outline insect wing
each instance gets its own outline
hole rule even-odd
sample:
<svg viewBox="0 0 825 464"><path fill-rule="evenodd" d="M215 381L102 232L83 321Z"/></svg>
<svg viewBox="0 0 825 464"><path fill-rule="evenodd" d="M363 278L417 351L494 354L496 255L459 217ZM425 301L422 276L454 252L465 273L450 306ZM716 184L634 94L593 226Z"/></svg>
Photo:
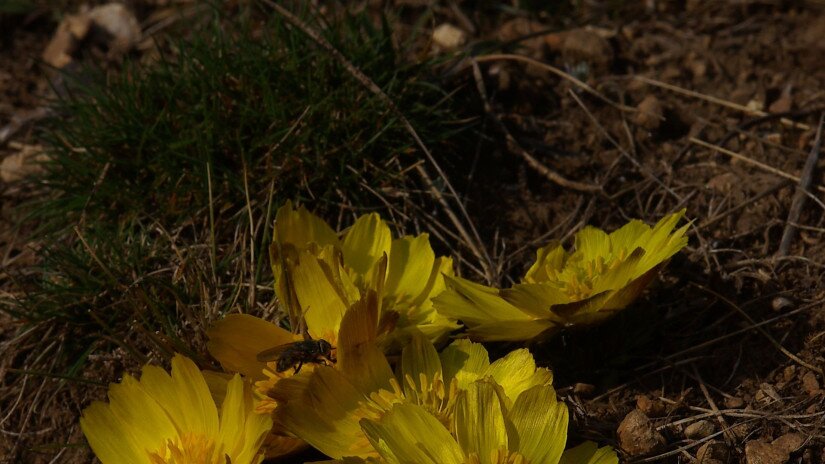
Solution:
<svg viewBox="0 0 825 464"><path fill-rule="evenodd" d="M299 342L293 342L291 343L283 344L262 351L257 354L256 358L258 362L268 362L277 360L284 352L295 347Z"/></svg>

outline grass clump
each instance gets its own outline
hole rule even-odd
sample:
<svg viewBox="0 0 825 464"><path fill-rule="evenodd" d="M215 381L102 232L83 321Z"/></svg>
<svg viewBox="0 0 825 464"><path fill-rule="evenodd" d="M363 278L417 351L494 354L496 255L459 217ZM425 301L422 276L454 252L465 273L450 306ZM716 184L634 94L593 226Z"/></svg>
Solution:
<svg viewBox="0 0 825 464"><path fill-rule="evenodd" d="M153 65L127 65L118 75L86 74L56 106L57 114L44 136L52 158L39 181L45 194L30 206L43 246L38 270L21 281L27 297L6 303L6 310L25 320L59 322L69 333L60 354L72 366L94 349L122 348L131 353L149 352L168 356L177 350L198 357L202 327L233 307L256 313L274 311L267 251L275 209L287 199L311 202L315 210L341 220L348 208L380 204L373 192L410 186L404 170L416 161L412 141L389 108L348 74L338 62L309 38L275 17L261 17L260 12L237 14L227 21L215 10L208 26L165 51ZM429 63L409 64L396 53L387 24L376 26L364 15L334 20L304 15L327 39L386 92L410 120L428 145L435 146L450 134L443 122L451 118L450 101L433 80Z"/></svg>

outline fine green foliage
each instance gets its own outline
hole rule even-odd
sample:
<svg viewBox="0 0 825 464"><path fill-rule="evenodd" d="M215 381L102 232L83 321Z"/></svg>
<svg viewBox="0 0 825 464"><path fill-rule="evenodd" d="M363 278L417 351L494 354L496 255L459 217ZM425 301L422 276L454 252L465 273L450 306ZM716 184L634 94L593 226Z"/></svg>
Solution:
<svg viewBox="0 0 825 464"><path fill-rule="evenodd" d="M273 16L254 12L227 20L218 14L199 32L165 50L153 64L126 64L119 74L86 72L69 82L69 95L56 102L56 115L43 135L51 157L37 183L43 194L26 208L43 244L41 267L20 281L28 293L25 299L4 303L4 310L32 322L50 320L65 324L71 333L69 353L84 352L96 340L136 353L146 346L165 356L177 350L197 357L198 330L232 307L273 309L272 279L267 254L275 210L287 199L311 202L315 210L337 218L348 204L360 209L382 204L373 192L412 187L404 171L417 161L412 140L389 108L349 74L333 57L302 33ZM347 17L332 23L304 13L306 19L392 98L432 149L451 135L452 101L432 80L432 63L411 64L396 53L387 24L377 26L365 16Z"/></svg>

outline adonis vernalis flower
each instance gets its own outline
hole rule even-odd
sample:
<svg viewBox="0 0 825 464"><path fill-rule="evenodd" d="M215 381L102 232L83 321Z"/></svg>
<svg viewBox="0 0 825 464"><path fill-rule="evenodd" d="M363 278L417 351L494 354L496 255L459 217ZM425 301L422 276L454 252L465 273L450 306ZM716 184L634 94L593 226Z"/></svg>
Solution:
<svg viewBox="0 0 825 464"><path fill-rule="evenodd" d="M458 327L456 323L434 311L431 299L445 289L444 276L453 274L452 260L448 257L436 257L426 234L393 238L388 224L375 213L359 216L351 227L344 231L340 240L330 227L302 207L295 210L289 202L277 212L274 239L270 250L271 260L276 278L276 292L280 300L297 320L302 314L310 332L313 326L323 326L327 333L310 333L315 338L329 337L335 339L337 325L348 308L370 291L379 295L379 314L384 320L392 321L393 329L381 343L386 346L401 341L410 330L421 331L436 343L446 339L447 334Z"/></svg>
<svg viewBox="0 0 825 464"><path fill-rule="evenodd" d="M279 300L288 312L295 331L303 327L313 340L327 340L334 348L338 346L340 325L345 314L350 308L371 298L376 307L381 323L376 329L382 336L378 342L387 351L398 350L412 330L420 331L436 342L444 340L449 332L459 327L455 322L435 311L431 299L445 289L444 276L452 274L452 260L446 257L435 257L426 234L393 239L388 225L376 214L362 215L340 238L324 221L303 208L294 209L289 202L277 211L273 246L270 254L276 281L275 287ZM258 361L256 355L272 347L302 340L301 336L285 330L270 322L248 315L230 315L209 329L209 351L227 370L241 373L258 381L259 390L265 392L282 378L291 376L292 372L278 372L273 363ZM275 403L264 401L260 408L272 410ZM315 366L309 365L303 369L312 370Z"/></svg>
<svg viewBox="0 0 825 464"><path fill-rule="evenodd" d="M158 366L144 366L140 381L127 374L121 383L111 385L108 393L109 403L95 402L83 411L80 426L92 449L103 464L133 463L138 464L240 464L260 463L263 458L259 450L272 425L271 417L253 413L252 387L237 375L226 383L224 397L221 406L216 405L203 374L191 360L177 354L172 361L171 376Z"/></svg>
<svg viewBox="0 0 825 464"><path fill-rule="evenodd" d="M546 336L563 327L599 323L632 303L655 277L666 261L687 244L686 232L688 225L675 229L677 224L684 215L684 210L665 217L652 227L636 219L610 234L593 227L586 227L575 235L575 251L568 252L556 241L538 250L536 262L532 265L520 283L508 289L500 290L471 282L457 277L446 277L448 289L434 299L436 309L446 316L460 320L468 327L470 336L475 339L491 341L532 339L541 335Z"/></svg>
<svg viewBox="0 0 825 464"><path fill-rule="evenodd" d="M293 379L284 381L278 388L285 388L278 416L282 428L296 435L339 462L497 464L617 464L616 454L609 448L598 449L590 442L565 452L568 418L566 406L557 400L550 370L537 367L527 349L517 350L492 363L482 345L465 340L457 340L439 354L425 336L419 334L403 349L396 378L381 351L371 344L346 345L336 368L320 367L314 370L305 383L292 385Z"/></svg>
<svg viewBox="0 0 825 464"><path fill-rule="evenodd" d="M618 458L610 447L598 448L594 443L589 442L565 452L568 418L565 405L557 401L552 386L535 386L521 393L510 406L503 396L499 387L492 379L474 381L458 398L452 424L446 426L428 411L416 404L398 403L377 420L363 419L361 425L370 443L382 459L376 461L389 463L450 464L618 464ZM342 462L356 463L364 460L349 458Z"/></svg>
<svg viewBox="0 0 825 464"><path fill-rule="evenodd" d="M531 354L525 349L517 350L492 363L482 345L465 340L456 341L439 354L423 334L417 334L402 352L398 378L394 375L385 357L375 345L363 344L339 352L341 358L336 368L323 366L315 369L303 385L287 380L278 385L272 393L282 402L278 409L279 426L307 442L329 456L338 459L350 457L377 458L379 454L361 426L364 419L377 421L399 404L418 406L443 427L451 428L462 396L478 382L488 382L495 385L501 402L508 407L525 392L536 386L547 387L552 394L552 372L543 368L537 368Z"/></svg>

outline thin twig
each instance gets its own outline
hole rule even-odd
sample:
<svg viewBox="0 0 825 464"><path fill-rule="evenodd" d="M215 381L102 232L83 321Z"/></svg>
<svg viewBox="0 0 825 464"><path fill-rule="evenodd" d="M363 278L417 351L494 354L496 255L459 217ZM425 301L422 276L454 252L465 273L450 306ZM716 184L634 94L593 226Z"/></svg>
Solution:
<svg viewBox="0 0 825 464"><path fill-rule="evenodd" d="M503 133L511 146L525 161L529 166L550 181L560 186L573 190L592 193L603 191L601 186L570 180L543 164L524 149L493 110L486 95L486 89L480 69L477 62L472 60L473 73L479 94L482 100L485 110Z"/></svg>
<svg viewBox="0 0 825 464"><path fill-rule="evenodd" d="M787 256L791 245L796 235L796 225L799 221L800 216L807 196L806 192L810 191L811 184L813 180L813 173L818 161L822 142L821 138L822 132L823 122L825 122L825 112L823 112L820 117L819 123L816 134L815 140L806 160L788 215L785 227L776 256L781 257Z"/></svg>
<svg viewBox="0 0 825 464"><path fill-rule="evenodd" d="M441 206L466 243L471 252L475 255L485 270L488 280L492 280L492 261L469 214L461 201L459 196L446 175L411 123L384 91L371 79L351 63L344 55L312 28L296 16L280 5L270 0L261 0L282 16L291 24L300 30L337 60L352 76L386 104L389 109L396 115L444 182L445 186L453 197L472 234L468 233L462 222L453 211L446 199L436 186L424 168L420 165L415 169L427 186L429 191Z"/></svg>

